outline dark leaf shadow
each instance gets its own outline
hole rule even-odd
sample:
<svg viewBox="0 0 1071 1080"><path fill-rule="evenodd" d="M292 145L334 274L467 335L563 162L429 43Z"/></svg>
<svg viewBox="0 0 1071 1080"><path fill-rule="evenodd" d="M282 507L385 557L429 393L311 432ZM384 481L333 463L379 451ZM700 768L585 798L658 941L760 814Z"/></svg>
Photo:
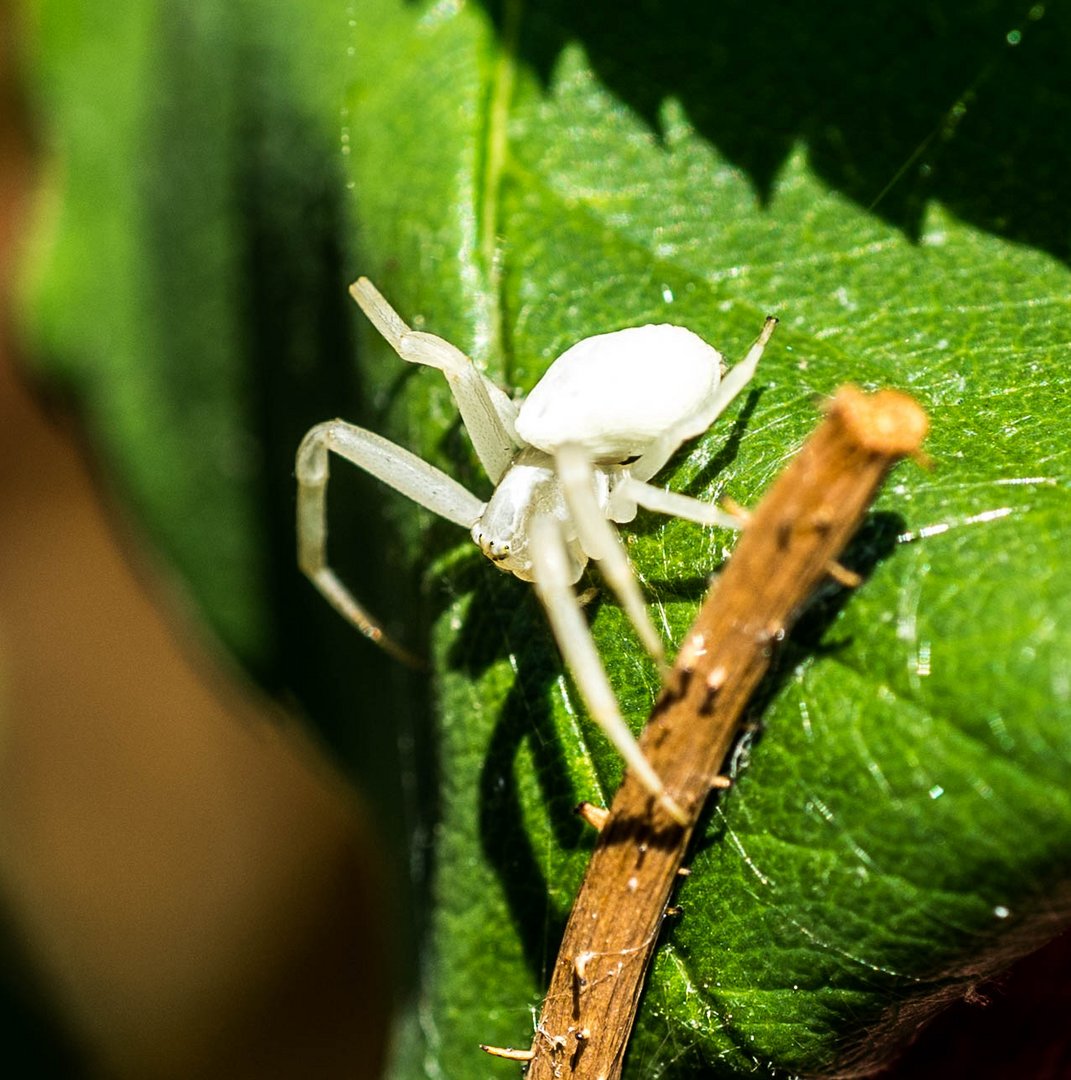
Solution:
<svg viewBox="0 0 1071 1080"><path fill-rule="evenodd" d="M344 176L328 167L338 152L311 117L262 109L257 64L251 63L236 151L232 197L236 226L237 296L244 330L241 377L244 428L235 434L255 449L255 467L242 477L242 500L256 512L247 527L268 620L259 655L243 657L262 685L308 721L312 733L356 783L379 828L390 869L401 982L416 978L418 953L429 905L430 847L427 824L436 817L437 770L425 675L398 664L344 623L300 573L296 565L294 456L301 438L313 423L339 416L376 428L362 378L355 329L360 314L344 288L357 275L343 247L353 228L346 209ZM383 488L357 469L334 468L329 499L330 557L355 595L405 643L418 649L425 638L419 581L403 564L403 547L384 512ZM165 234L185 227L164 209L150 216L164 234L156 237L158 288L163 298L173 294L192 264L180 237ZM162 337L175 352L165 361L180 366L190 346L182 326L190 315L163 300L153 307L177 324ZM173 132L166 123L161 127L162 158L183 152L166 145ZM181 207L183 198L164 190L158 197ZM310 173L301 163L323 161L324 171ZM187 98L175 92L175 109L181 111ZM285 274L265 269L286 265Z"/></svg>
<svg viewBox="0 0 1071 1080"><path fill-rule="evenodd" d="M783 0L756 6L744 0L666 4L645 0L625 5L596 0L581 4L549 0L524 7L517 44L518 57L547 84L566 44L580 43L601 82L658 132L665 100L677 99L698 131L748 176L764 200L793 145L805 142L814 168L829 185L912 237L918 236L925 203L937 199L960 218L992 233L1045 250L1066 261L1071 253L1071 202L1065 196L1071 161L1071 8L1019 0L987 0L972 4L940 5L928 0L883 0L869 5L830 0L804 6ZM501 33L514 0L482 0Z"/></svg>
<svg viewBox="0 0 1071 1080"><path fill-rule="evenodd" d="M480 837L484 857L499 877L527 963L535 973L549 972L567 912L547 910L548 884L527 833L516 779L517 759L523 745L531 747L542 803L547 809L556 848L565 852L594 843L572 810L581 795L572 788L564 749L552 719L550 701L563 666L542 610L531 587L505 574L497 574L483 558L459 572L451 584L452 590L470 586L473 593L470 609L477 613L464 624L453 645L449 662L475 679L494 661L508 655L517 673L494 723L479 775Z"/></svg>

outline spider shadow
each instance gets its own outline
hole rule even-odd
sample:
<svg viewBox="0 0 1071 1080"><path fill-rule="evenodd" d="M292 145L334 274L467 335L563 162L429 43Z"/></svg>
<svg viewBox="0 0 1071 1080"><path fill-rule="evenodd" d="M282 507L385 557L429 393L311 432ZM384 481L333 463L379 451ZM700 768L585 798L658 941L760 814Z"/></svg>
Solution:
<svg viewBox="0 0 1071 1080"><path fill-rule="evenodd" d="M767 389L764 385L749 388L747 395L731 428L718 451L706 462L690 483L687 494L708 488L716 477L731 466L738 456L743 437L748 428L751 418Z"/></svg>
<svg viewBox="0 0 1071 1080"><path fill-rule="evenodd" d="M564 666L534 588L510 575L492 573L481 556L457 568L450 586L459 590L471 589L470 616L453 642L447 662L475 681L493 665L507 658L515 675L488 734L479 777L479 833L483 855L499 878L528 967L538 976L550 970L568 912L548 910L550 884L523 823L525 818L517 770L527 751L533 764L540 803L545 809L555 848L566 853L593 846L594 838L573 811L579 799L592 793L578 791L570 781L570 769L551 705Z"/></svg>
<svg viewBox="0 0 1071 1080"><path fill-rule="evenodd" d="M479 829L483 855L499 878L529 968L538 979L552 968L568 912L548 909L550 883L523 822L525 818L517 772L519 757L526 746L536 769L535 777L556 847L564 853L593 846L594 838L572 811L581 794L571 784L566 754L553 720L551 702L563 665L533 589L509 576L488 574L482 560L473 558L455 571L453 587L472 591L471 613L451 647L449 662L477 679L492 665L508 657L516 675L489 734L479 779ZM754 728L737 739L727 758L727 768L737 773L745 766L747 753L761 740L760 717L802 661L811 656L834 655L851 642L827 640L828 632L853 591L829 582L810 600L753 698L747 714ZM881 511L868 516L840 562L866 579L893 550L905 522L897 515ZM711 799L697 834L696 851L721 841L724 831L713 819L716 803ZM704 574L671 585L677 596L700 601L710 581Z"/></svg>
<svg viewBox="0 0 1071 1080"><path fill-rule="evenodd" d="M761 719L785 685L806 659L838 655L852 644L851 638L829 640L829 631L856 590L842 586L829 579L809 599L788 636L778 649L769 670L752 696L738 734L726 756L722 772L734 780L745 771L751 755L768 733ZM861 576L863 586L876 568L890 556L897 546L897 538L906 528L906 521L899 515L885 510L869 514L839 560L843 567ZM728 820L717 812L732 793L731 789L708 800L689 856L723 842Z"/></svg>

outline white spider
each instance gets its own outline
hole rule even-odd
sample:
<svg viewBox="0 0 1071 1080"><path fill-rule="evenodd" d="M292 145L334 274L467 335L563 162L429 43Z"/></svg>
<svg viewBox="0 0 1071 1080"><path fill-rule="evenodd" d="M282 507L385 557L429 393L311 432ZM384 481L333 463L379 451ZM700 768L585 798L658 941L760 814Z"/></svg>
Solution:
<svg viewBox="0 0 1071 1080"><path fill-rule="evenodd" d="M617 532L611 524L632 521L639 506L706 525L739 526L740 520L711 504L648 484L683 441L704 432L749 381L777 321L770 317L744 360L722 378L723 356L687 328L664 324L635 327L586 338L559 356L525 400L516 403L481 374L469 357L440 337L411 329L365 277L349 290L366 315L403 360L436 368L444 372L476 452L495 489L486 503L423 459L373 433L338 419L317 425L303 439L296 459L298 556L301 569L347 621L397 656L404 656L337 579L326 560L326 494L331 450L438 515L467 528L484 554L500 568L535 584L560 648L591 713L641 782L679 822L684 819L622 718L573 588L590 558L596 560L647 650L665 670L664 650Z"/></svg>

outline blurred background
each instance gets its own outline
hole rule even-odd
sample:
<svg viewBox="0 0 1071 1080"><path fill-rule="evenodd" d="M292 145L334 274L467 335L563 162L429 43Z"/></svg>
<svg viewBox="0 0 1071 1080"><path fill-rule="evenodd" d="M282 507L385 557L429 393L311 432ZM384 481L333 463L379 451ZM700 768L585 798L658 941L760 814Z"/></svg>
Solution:
<svg viewBox="0 0 1071 1080"><path fill-rule="evenodd" d="M141 1077L374 1077L380 1073L390 1002L382 862L356 797L276 706L260 698L183 620L157 567L100 492L76 421L50 388L31 384L21 373L10 295L35 172L35 134L16 75L13 15L0 5L0 1021L9 1075ZM1069 944L1065 938L933 1025L891 1076L1071 1076L1066 1037ZM513 1075L478 1058L455 1075Z"/></svg>
<svg viewBox="0 0 1071 1080"><path fill-rule="evenodd" d="M36 163L33 131L18 82L12 12L0 4L0 1028L7 1076L378 1076L389 1002L377 860L357 799L284 716L209 654L207 645L167 607L166 583L99 493L75 421L42 386L31 387L21 376L10 296Z"/></svg>

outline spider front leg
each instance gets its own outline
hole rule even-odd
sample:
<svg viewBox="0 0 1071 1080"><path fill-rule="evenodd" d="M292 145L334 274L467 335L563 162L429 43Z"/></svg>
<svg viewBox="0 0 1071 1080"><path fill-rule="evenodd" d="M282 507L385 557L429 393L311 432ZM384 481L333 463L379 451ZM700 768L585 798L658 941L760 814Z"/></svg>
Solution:
<svg viewBox="0 0 1071 1080"><path fill-rule="evenodd" d="M483 376L469 357L449 342L430 333L412 330L366 277L360 277L350 288L350 293L372 323L403 360L432 367L442 371L450 387L480 462L492 482L497 484L512 462L521 443L514 428L517 408L505 393Z"/></svg>
<svg viewBox="0 0 1071 1080"><path fill-rule="evenodd" d="M677 803L667 792L662 782L644 755L622 716L571 583L570 562L560 522L549 515L540 514L531 521L530 544L536 590L545 609L561 653L571 671L591 716L597 722L638 780L679 824L687 825L687 817Z"/></svg>
<svg viewBox="0 0 1071 1080"><path fill-rule="evenodd" d="M742 529L746 523L746 518L738 514L733 514L713 503L664 489L630 476L624 476L616 484L610 500L610 516L613 521L623 522L632 520L637 505L649 510L706 526L719 526L736 530Z"/></svg>
<svg viewBox="0 0 1071 1080"><path fill-rule="evenodd" d="M486 505L450 477L412 453L371 432L338 419L315 425L305 436L297 452L295 470L297 481L297 537L299 566L336 610L362 633L396 657L410 663L417 663L410 653L389 639L328 566L327 558L326 494L329 475L329 452L336 453L439 516L470 529Z"/></svg>
<svg viewBox="0 0 1071 1080"><path fill-rule="evenodd" d="M617 482L611 495L609 506L609 517L616 522L632 521L637 505L656 512L706 526L718 526L741 531L748 523L749 513L739 506L734 513L715 504L660 488L627 475ZM847 588L857 588L862 582L860 575L833 560L828 567L829 574L837 583Z"/></svg>
<svg viewBox="0 0 1071 1080"><path fill-rule="evenodd" d="M576 444L566 444L555 451L555 468L581 547L589 557L599 562L600 569L617 597L645 647L658 664L661 672L665 674L665 656L663 643L648 614L641 591L619 536L606 516L605 499L600 500L596 484L600 477L586 451Z"/></svg>

